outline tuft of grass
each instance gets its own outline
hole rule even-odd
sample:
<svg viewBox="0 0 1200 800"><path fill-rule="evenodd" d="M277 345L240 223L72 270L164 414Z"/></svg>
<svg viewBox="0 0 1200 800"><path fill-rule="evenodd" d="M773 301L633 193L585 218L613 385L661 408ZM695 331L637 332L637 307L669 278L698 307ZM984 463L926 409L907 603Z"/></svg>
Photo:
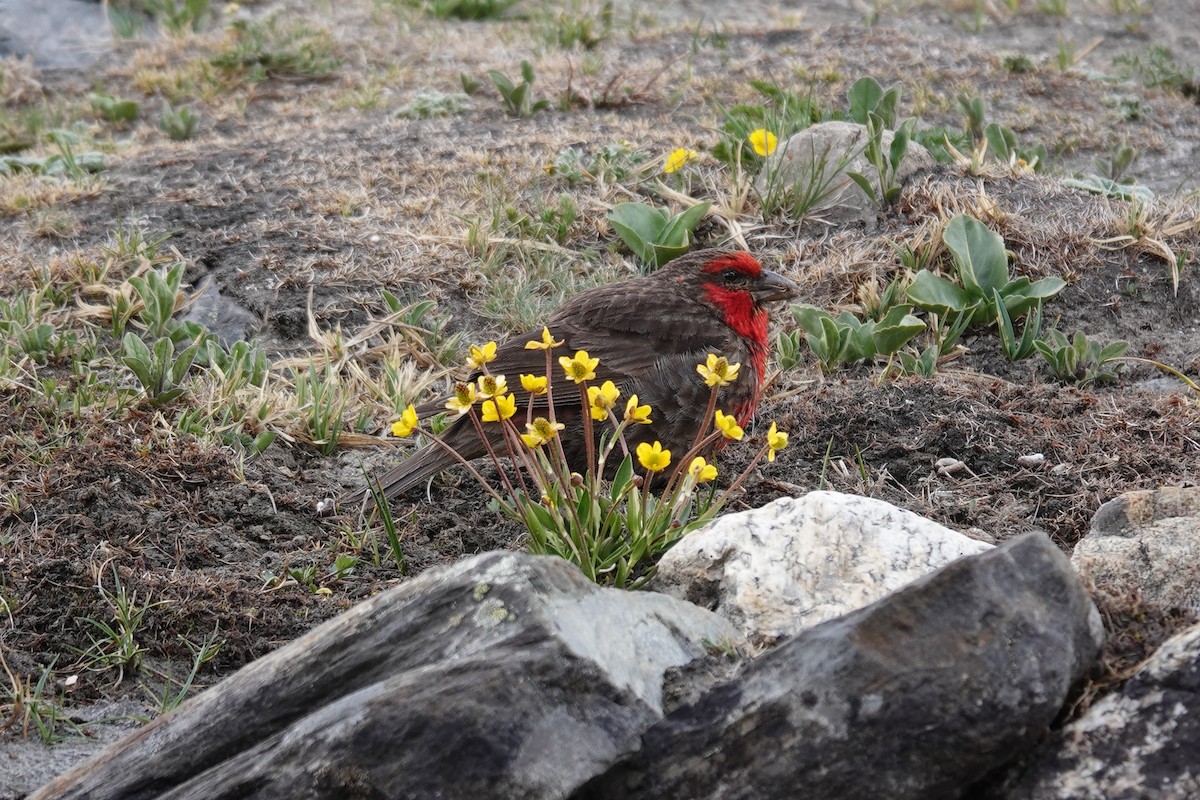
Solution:
<svg viewBox="0 0 1200 800"><path fill-rule="evenodd" d="M230 42L226 49L211 58L211 64L252 84L270 78L300 78L317 79L326 77L340 67L340 60L333 54L332 41L328 33L297 22L282 22L278 13L261 20L235 20L229 31Z"/></svg>

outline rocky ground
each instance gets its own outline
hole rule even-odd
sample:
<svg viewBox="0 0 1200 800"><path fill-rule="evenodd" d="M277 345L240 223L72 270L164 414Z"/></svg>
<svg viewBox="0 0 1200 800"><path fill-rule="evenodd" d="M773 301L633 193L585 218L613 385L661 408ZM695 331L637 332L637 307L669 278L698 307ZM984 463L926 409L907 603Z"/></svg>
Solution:
<svg viewBox="0 0 1200 800"><path fill-rule="evenodd" d="M956 212L977 215L1003 236L1016 273L1065 278L1069 286L1046 306L1045 327L1131 345L1127 353L1197 376L1200 311L1196 76L1200 13L1191 2L1096 2L735 4L618 5L606 25L600 4L519 4L497 21L446 20L408 3L364 0L330 6L297 2L217 7L205 30L105 38L91 62L66 65L13 56L0 63L0 150L41 159L60 153L47 131L72 129L78 150L105 154L108 167L89 178L0 173L0 301L41 293L57 331L100 330L98 352L74 358L69 344L42 364L22 357L14 326L4 331L8 370L0 375L0 655L0 771L14 763L15 797L83 751L60 745L49 762L41 741L113 734L96 716L151 717L189 691L208 685L384 587L470 553L521 546L521 531L489 512L481 489L454 473L394 508L405 558L397 563L378 524L352 514L318 517L317 504L361 483L362 473L402 457L379 438L394 417L391 399L370 394L386 363L405 364L401 389L415 396L456 367L464 344L531 327L565 295L638 270L604 218L608 206L637 196L663 202L657 165L677 146L701 151L693 171L664 187L732 209L697 230L704 245L739 236L756 255L804 285L806 303L848 308L904 270L895 244L937 254L939 225ZM990 542L1041 529L1069 552L1101 503L1131 489L1195 483L1200 472L1200 408L1195 390L1158 367L1130 361L1114 382L1074 387L1055 381L1038 359L1006 362L993 329L977 329L933 377L887 377L882 364L820 374L812 357L776 373L759 416L792 434L776 463L755 470L734 509L823 486L882 498ZM844 111L847 88L863 74L903 86L902 114L918 116L918 129L963 130L960 93L985 100L987 121L1010 126L1024 146L1046 145L1046 170L945 164L915 178L875 225L830 226L819 219L763 218L753 197L737 208L728 169L712 157L726 109L763 100L754 79ZM228 338L254 337L273 362L262 418L237 433L279 432L259 458L243 442L188 423L186 412L207 409L199 388L172 404L72 404L89 372L128 387L102 313L128 276L177 261L183 262L194 315ZM1103 599L1113 635L1102 686L1111 686L1187 615L1121 597ZM295 385L311 359L334 366L348 398L341 446L319 448ZM1062 177L1098 171L1122 143L1138 150L1130 172L1155 198L1138 204L1065 187ZM548 111L510 118L484 72L516 73L523 58L535 68L534 95L552 100ZM625 178L573 180L562 153L608 148L631 155ZM169 105L200 115L190 139L175 141L157 124ZM113 122L88 93L138 100L138 120ZM437 307L396 324L380 291L409 303L431 298ZM0 45L23 53L15 1L5 2ZM145 611L125 642L100 630L121 625L121 602ZM734 448L726 463L736 469L751 456ZM463 96L460 72L482 85ZM132 246L131 230L161 244ZM796 328L785 312L776 329Z"/></svg>

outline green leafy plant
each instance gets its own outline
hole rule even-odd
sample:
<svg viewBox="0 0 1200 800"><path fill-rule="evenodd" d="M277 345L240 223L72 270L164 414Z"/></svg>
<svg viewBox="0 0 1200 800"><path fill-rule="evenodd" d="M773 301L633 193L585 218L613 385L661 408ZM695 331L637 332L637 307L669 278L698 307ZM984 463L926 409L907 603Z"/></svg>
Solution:
<svg viewBox="0 0 1200 800"><path fill-rule="evenodd" d="M516 83L499 70L488 70L487 75L499 93L507 113L514 117L526 117L550 107L550 101L546 99L533 100L533 86L535 79L534 69L527 60L523 60L520 65L521 82Z"/></svg>
<svg viewBox="0 0 1200 800"><path fill-rule="evenodd" d="M990 122L984 129L984 136L990 149L998 161L1010 165L1024 165L1036 171L1046 164L1048 154L1045 145L1040 143L1031 148L1020 146L1017 135L1011 128Z"/></svg>
<svg viewBox="0 0 1200 800"><path fill-rule="evenodd" d="M454 19L472 21L482 21L500 19L518 0L408 0L408 4L422 9L432 16L443 19Z"/></svg>
<svg viewBox="0 0 1200 800"><path fill-rule="evenodd" d="M107 121L111 123L120 124L130 122L138 117L140 110L140 104L133 100L123 100L105 93L90 93L87 98L93 110Z"/></svg>
<svg viewBox="0 0 1200 800"><path fill-rule="evenodd" d="M919 351L913 348L907 348L897 352L895 361L891 367L892 375L914 376L928 378L935 374L940 353L939 345L935 343Z"/></svg>
<svg viewBox="0 0 1200 800"><path fill-rule="evenodd" d="M613 28L614 5L611 0L606 0L594 14L575 0L565 10L548 12L542 27L542 35L548 44L565 49L569 49L578 46L590 51L610 36Z"/></svg>
<svg viewBox="0 0 1200 800"><path fill-rule="evenodd" d="M201 346L197 343L190 344L177 354L175 344L169 336L158 337L151 348L136 334L127 332L122 340L123 351L120 360L134 373L151 405L163 405L179 397L184 391L182 384Z"/></svg>
<svg viewBox="0 0 1200 800"><path fill-rule="evenodd" d="M129 282L135 290L141 302L141 309L137 312L138 320L151 338L157 338L167 335L170 331L170 323L180 300L180 289L185 268L184 262L177 262L164 271L151 270L143 277L130 277Z"/></svg>
<svg viewBox="0 0 1200 800"><path fill-rule="evenodd" d="M857 80L848 91L849 113L851 119L859 124L866 126L872 115L876 116L884 128L890 129L896 126L898 105L901 97L901 89L898 84L885 90L873 77L866 76Z"/></svg>
<svg viewBox="0 0 1200 800"><path fill-rule="evenodd" d="M1160 45L1151 45L1143 53L1126 53L1117 56L1112 60L1122 78L1139 80L1146 87L1162 87L1169 88L1191 97L1200 96L1200 86L1198 82L1195 68L1178 58L1170 48Z"/></svg>
<svg viewBox="0 0 1200 800"><path fill-rule="evenodd" d="M1016 336L1013 322L1005 304L1001 301L998 292L994 292L993 304L996 310L996 323L1001 342L1002 351L1009 361L1023 360L1033 355L1042 322L1042 305L1035 305L1025 316L1021 337Z"/></svg>
<svg viewBox="0 0 1200 800"><path fill-rule="evenodd" d="M140 670L145 649L138 641L138 636L145 623L146 614L155 607L164 605L166 601L140 602L136 591L130 593L120 580L115 564L112 571L114 586L112 593L106 590L99 575L95 585L102 599L112 610L111 622L85 618L79 620L92 626L100 635L90 635L92 646L82 653L88 664L88 669L96 671L116 670L114 686L119 685L124 679L126 669L135 673Z"/></svg>
<svg viewBox="0 0 1200 800"><path fill-rule="evenodd" d="M1131 183L1119 182L1115 180L1095 174L1091 174L1080 178L1063 178L1063 185L1075 189L1106 197L1134 202L1148 202L1154 198L1154 192L1147 186Z"/></svg>
<svg viewBox="0 0 1200 800"><path fill-rule="evenodd" d="M899 196L902 188L896 177L909 146L916 123L915 119L909 119L897 125L897 109L901 94L900 86L894 86L886 90L872 77L863 77L854 83L848 93L851 118L868 129L863 155L876 172L878 180L876 187L865 174L854 172L846 173L872 201L880 205L893 203ZM894 128L891 142L884 148L884 131Z"/></svg>
<svg viewBox="0 0 1200 800"><path fill-rule="evenodd" d="M880 320L863 320L849 312L843 312L836 317L817 307L805 303L792 306L792 315L805 333L805 339L818 361L823 372L829 373L841 367L875 360L878 356L891 357L910 340L927 328L926 324L911 314L909 306L895 306Z"/></svg>
<svg viewBox="0 0 1200 800"><path fill-rule="evenodd" d="M310 360L306 371L292 370L301 425L309 440L322 453L328 455L335 450L344 425L343 415L349 401L333 367L327 364L320 368Z"/></svg>
<svg viewBox="0 0 1200 800"><path fill-rule="evenodd" d="M166 133L171 140L182 141L190 139L201 116L185 105L176 109L167 103L161 113L157 124L159 129Z"/></svg>
<svg viewBox="0 0 1200 800"><path fill-rule="evenodd" d="M191 33L203 31L207 27L210 17L210 0L140 0L143 7L164 31L173 36L181 36Z"/></svg>
<svg viewBox="0 0 1200 800"><path fill-rule="evenodd" d="M211 58L211 63L222 70L242 77L251 84L280 77L317 78L328 76L340 66L340 62L332 53L329 36L302 25L280 23L280 15L276 14L261 20L235 20L230 27L231 46Z"/></svg>
<svg viewBox="0 0 1200 800"><path fill-rule="evenodd" d="M1124 364L1118 361L1129 347L1129 342L1118 341L1102 346L1079 331L1070 340L1058 330L1050 330L1046 339L1035 342L1035 347L1056 379L1082 386L1116 380Z"/></svg>
<svg viewBox="0 0 1200 800"><path fill-rule="evenodd" d="M588 152L578 147L569 147L559 152L546 168L548 174L561 178L570 186L591 182L601 186L624 181L650 159L650 154L645 151L632 148L627 142L605 144L594 152Z"/></svg>
<svg viewBox="0 0 1200 800"><path fill-rule="evenodd" d="M397 117L407 119L426 119L444 116L453 116L465 113L472 107L472 100L464 93L444 93L436 90L426 89L418 92L410 101L395 112Z"/></svg>
<svg viewBox="0 0 1200 800"><path fill-rule="evenodd" d="M699 203L672 217L666 209L653 207L639 202L617 204L608 212L608 218L622 240L644 264L654 267L660 267L688 251L694 229L710 208L711 202Z"/></svg>
<svg viewBox="0 0 1200 800"><path fill-rule="evenodd" d="M1126 341L1118 341L1103 345L1079 331L1070 339L1057 330L1051 330L1045 339L1036 342L1036 348L1056 379L1082 386L1115 380L1125 365L1119 362L1130 345Z"/></svg>
<svg viewBox="0 0 1200 800"><path fill-rule="evenodd" d="M979 221L967 215L957 215L946 226L943 239L952 256L952 264L958 278L956 282L927 270L921 270L914 277L908 291L908 300L919 308L951 318L966 314L972 324L991 323L997 318L996 303L1003 303L1010 318L1019 317L1061 292L1067 286L1061 278L1049 277L1033 282L1026 277L1010 278L1008 258L1002 238Z"/></svg>

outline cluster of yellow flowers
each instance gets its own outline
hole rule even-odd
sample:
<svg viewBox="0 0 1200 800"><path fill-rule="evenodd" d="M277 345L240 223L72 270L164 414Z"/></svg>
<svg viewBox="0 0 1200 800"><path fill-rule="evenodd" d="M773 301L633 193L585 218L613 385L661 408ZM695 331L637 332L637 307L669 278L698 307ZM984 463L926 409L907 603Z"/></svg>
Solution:
<svg viewBox="0 0 1200 800"><path fill-rule="evenodd" d="M761 157L770 156L776 149L779 142L776 134L764 128L759 128L750 133L747 140L754 152ZM662 169L664 173L669 174L677 172L687 164L697 159L699 155L695 150L687 148L677 148L666 157Z"/></svg>
<svg viewBox="0 0 1200 800"><path fill-rule="evenodd" d="M473 370L485 370L474 382L455 383L454 394L445 404L446 409L460 416L467 413L479 402L481 419L485 423L501 423L515 416L517 409L516 396L508 390L506 376L486 373L486 365L496 359L497 344L493 341L481 346L471 346L466 365ZM620 397L620 391L610 379L597 386L586 386L586 395L591 419L598 421L609 419L627 424L647 424L651 422L651 406L639 404L638 396L632 393L627 400L621 420L617 420L614 410ZM728 386L737 379L741 364L731 364L726 357L711 352L704 363L695 368L708 386L714 388ZM587 351L579 350L572 356L562 356L557 360L567 379L578 385L594 380L601 359L590 356ZM519 435L528 448L537 448L553 440L566 425L539 415L525 424L526 432ZM671 465L671 452L656 441L640 443L636 449L637 462L649 472L659 472ZM715 429L728 440L742 440L744 433L736 418L717 409L714 416ZM391 428L393 436L409 437L418 427L418 416L414 406L410 404ZM698 455L690 461L687 472L698 483L712 481L717 475L717 468ZM532 396L545 395L549 389L547 376L521 374L520 379L523 389ZM768 461L774 461L777 451L787 446L788 434L777 430L774 421L767 435ZM544 328L541 339L526 342L525 349L550 350L564 343L553 338L548 328Z"/></svg>

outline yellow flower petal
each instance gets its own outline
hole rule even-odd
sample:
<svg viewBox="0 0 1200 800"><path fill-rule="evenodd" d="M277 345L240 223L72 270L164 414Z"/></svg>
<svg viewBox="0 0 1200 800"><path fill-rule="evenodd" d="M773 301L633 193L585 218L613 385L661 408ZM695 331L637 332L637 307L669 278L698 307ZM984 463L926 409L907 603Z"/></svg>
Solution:
<svg viewBox="0 0 1200 800"><path fill-rule="evenodd" d="M731 415L725 415L719 408L715 413L715 426L726 438L740 442L744 435L743 429L739 425L735 417Z"/></svg>
<svg viewBox="0 0 1200 800"><path fill-rule="evenodd" d="M481 407L483 422L499 422L510 418L516 414L516 400L514 395L510 394L501 396L497 396L493 399L484 401Z"/></svg>
<svg viewBox="0 0 1200 800"><path fill-rule="evenodd" d="M579 349L573 358L563 356L558 359L568 378L578 384L589 380L593 380L596 376L595 370L600 362L599 358L591 358L587 352Z"/></svg>
<svg viewBox="0 0 1200 800"><path fill-rule="evenodd" d="M507 386L505 376L501 375L482 375L477 379L478 389L478 399L488 399L507 393Z"/></svg>
<svg viewBox="0 0 1200 800"><path fill-rule="evenodd" d="M445 403L445 407L450 410L461 416L469 411L477 398L474 384L460 382L455 385L455 396Z"/></svg>
<svg viewBox="0 0 1200 800"><path fill-rule="evenodd" d="M706 364L697 365L696 370L704 379L707 386L712 387L726 387L736 380L740 369L740 364L730 364L726 358L713 353L708 353Z"/></svg>
<svg viewBox="0 0 1200 800"><path fill-rule="evenodd" d="M402 413L401 418L392 424L391 429L392 434L397 437L406 438L412 434L418 423L418 419L416 411L413 405L409 404Z"/></svg>
<svg viewBox="0 0 1200 800"><path fill-rule="evenodd" d="M663 448L658 440L652 444L645 442L640 443L636 450L639 463L648 471L658 472L670 465L671 451Z"/></svg>
<svg viewBox="0 0 1200 800"><path fill-rule="evenodd" d="M650 405L638 405L638 396L634 394L628 399L625 410L624 419L629 422L641 424L650 424L652 421L649 416L652 410Z"/></svg>
<svg viewBox="0 0 1200 800"><path fill-rule="evenodd" d="M555 347L561 346L564 342L563 340L554 340L548 328L544 327L540 341L534 340L528 341L525 345L525 349L536 349L549 350Z"/></svg>
<svg viewBox="0 0 1200 800"><path fill-rule="evenodd" d="M546 417L537 417L530 423L526 424L527 433L520 436L528 447L533 448L541 446L555 437L557 433L566 427L561 423L551 423Z"/></svg>
<svg viewBox="0 0 1200 800"><path fill-rule="evenodd" d="M522 387L531 395L538 396L546 394L548 381L545 376L536 376L532 374L522 374L520 377Z"/></svg>
<svg viewBox="0 0 1200 800"><path fill-rule="evenodd" d="M600 387L594 386L588 387L589 408L593 419L600 421L608 418L609 409L614 407L620 393L611 380L606 380Z"/></svg>
<svg viewBox="0 0 1200 800"><path fill-rule="evenodd" d="M669 174L675 172L691 161L696 159L699 156L695 150L684 148L680 148L673 151L667 158L663 167L663 172Z"/></svg>
<svg viewBox="0 0 1200 800"><path fill-rule="evenodd" d="M761 128L754 131L749 135L748 140L752 148L760 156L767 156L773 153L777 146L777 138L775 134L768 130Z"/></svg>
<svg viewBox="0 0 1200 800"><path fill-rule="evenodd" d="M490 341L481 347L473 345L470 348L470 355L467 360L467 366L471 369L478 369L494 360L496 356L497 345L495 341Z"/></svg>
<svg viewBox="0 0 1200 800"><path fill-rule="evenodd" d="M777 451L784 449L788 444L788 433L777 430L776 422L772 422L769 430L767 434L767 441L769 450L768 457L768 462L773 462Z"/></svg>
<svg viewBox="0 0 1200 800"><path fill-rule="evenodd" d="M695 457L689 466L688 473L699 483L709 482L715 479L718 473L715 465L708 464L703 457Z"/></svg>

